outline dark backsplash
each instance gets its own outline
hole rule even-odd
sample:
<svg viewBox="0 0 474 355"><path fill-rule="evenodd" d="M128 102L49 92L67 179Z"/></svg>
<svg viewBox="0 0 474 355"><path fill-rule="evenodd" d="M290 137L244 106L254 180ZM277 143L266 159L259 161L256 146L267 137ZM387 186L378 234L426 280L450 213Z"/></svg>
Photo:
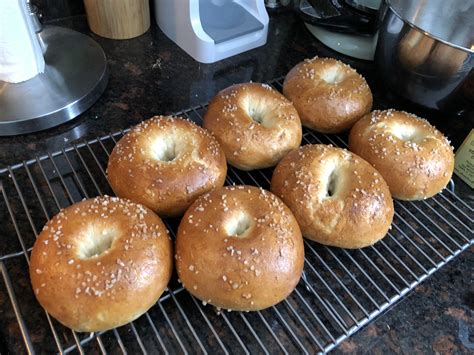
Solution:
<svg viewBox="0 0 474 355"><path fill-rule="evenodd" d="M44 17L44 21L50 21L62 18L79 15L85 14L84 0L31 0L31 2L39 7L40 11ZM153 11L154 1L150 1L150 11Z"/></svg>
<svg viewBox="0 0 474 355"><path fill-rule="evenodd" d="M61 18L83 14L85 13L84 5L83 0L32 0L32 2L39 7L44 16L44 21L49 21Z"/></svg>

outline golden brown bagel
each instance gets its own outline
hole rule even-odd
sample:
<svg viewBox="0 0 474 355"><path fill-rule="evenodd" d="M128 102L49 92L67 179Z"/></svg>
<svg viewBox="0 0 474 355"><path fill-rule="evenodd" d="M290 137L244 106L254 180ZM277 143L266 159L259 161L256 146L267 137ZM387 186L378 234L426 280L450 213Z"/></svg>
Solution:
<svg viewBox="0 0 474 355"><path fill-rule="evenodd" d="M176 262L178 274L183 285L189 292L201 300L220 308L245 311L258 310L269 307L285 299L295 288L301 276L304 262L304 253L303 240L297 222L289 209L273 193L251 186L229 186L213 191L200 197L186 212L179 226L176 244Z"/></svg>
<svg viewBox="0 0 474 355"><path fill-rule="evenodd" d="M344 149L323 145L306 145L297 150L290 153L278 164L273 174L271 184L271 191L281 198L293 212L305 237L323 244L345 248L360 248L371 245L385 236L391 224L394 212L392 199L388 187L380 174L366 161Z"/></svg>
<svg viewBox="0 0 474 355"><path fill-rule="evenodd" d="M123 325L137 318L149 309L157 301L169 282L172 271L172 245L166 228L159 217L145 207L123 199L105 196L83 201L64 209L47 223L35 242L31 255L30 270L31 281L37 300L53 317L66 326L76 331L91 332L106 330Z"/></svg>
<svg viewBox="0 0 474 355"><path fill-rule="evenodd" d="M156 116L137 125L118 142L110 156L107 171L110 184L117 196L124 197L147 206L163 216L176 216L182 214L199 195L224 184L227 168L225 156L216 139L204 129L185 119L160 116Z"/></svg>
<svg viewBox="0 0 474 355"><path fill-rule="evenodd" d="M296 65L286 76L283 87L283 94L292 101L299 114L303 126L325 133L338 133L348 129L360 118L371 110L372 104L372 93L364 78L348 65L331 58L315 58L304 61Z"/></svg>
<svg viewBox="0 0 474 355"><path fill-rule="evenodd" d="M454 158L453 149L443 134L425 120L408 113L392 110L375 111L361 119L351 130L349 138L349 149L359 155L370 163L381 173L388 185L393 197L402 200L416 200L428 198L440 192L448 183L451 178L454 167Z"/></svg>
<svg viewBox="0 0 474 355"><path fill-rule="evenodd" d="M279 160L290 151L298 148L302 138L302 129L300 120L297 112L291 103L282 95L268 85L256 83L246 83L233 85L219 92L212 100L204 117L203 126L214 134L220 143L230 164L242 170L250 170L275 166Z"/></svg>

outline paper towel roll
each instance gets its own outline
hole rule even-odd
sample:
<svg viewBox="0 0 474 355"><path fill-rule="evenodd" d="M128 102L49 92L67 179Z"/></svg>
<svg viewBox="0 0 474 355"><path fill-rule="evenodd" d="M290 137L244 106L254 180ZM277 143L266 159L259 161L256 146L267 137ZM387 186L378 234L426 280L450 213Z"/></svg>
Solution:
<svg viewBox="0 0 474 355"><path fill-rule="evenodd" d="M45 64L42 51L37 34L35 33L29 11L27 7L26 0L0 0L0 80L5 82L16 83L28 80L40 73L44 73Z"/></svg>

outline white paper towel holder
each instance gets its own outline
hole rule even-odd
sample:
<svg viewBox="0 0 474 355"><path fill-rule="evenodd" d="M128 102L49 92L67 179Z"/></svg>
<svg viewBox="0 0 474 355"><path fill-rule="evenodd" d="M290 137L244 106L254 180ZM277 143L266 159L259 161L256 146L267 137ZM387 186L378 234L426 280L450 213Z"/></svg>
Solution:
<svg viewBox="0 0 474 355"><path fill-rule="evenodd" d="M101 47L91 38L76 31L61 27L53 26L45 26L42 31L38 34L43 47L46 66L44 72L27 81L15 84L0 81L0 136L18 135L47 129L59 125L76 117L90 107L101 95L105 89L108 81L108 73L106 57Z"/></svg>

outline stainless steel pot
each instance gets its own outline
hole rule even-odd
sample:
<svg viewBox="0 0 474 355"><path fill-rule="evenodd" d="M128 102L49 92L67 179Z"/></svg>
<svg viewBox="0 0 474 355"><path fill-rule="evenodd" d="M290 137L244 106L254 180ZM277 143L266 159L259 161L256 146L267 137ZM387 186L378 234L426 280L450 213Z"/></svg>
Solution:
<svg viewBox="0 0 474 355"><path fill-rule="evenodd" d="M385 0L381 13L382 22L379 31L379 36L375 56L380 78L390 90L413 102L431 109L455 112L472 111L474 106L474 0L453 1L439 0Z"/></svg>

